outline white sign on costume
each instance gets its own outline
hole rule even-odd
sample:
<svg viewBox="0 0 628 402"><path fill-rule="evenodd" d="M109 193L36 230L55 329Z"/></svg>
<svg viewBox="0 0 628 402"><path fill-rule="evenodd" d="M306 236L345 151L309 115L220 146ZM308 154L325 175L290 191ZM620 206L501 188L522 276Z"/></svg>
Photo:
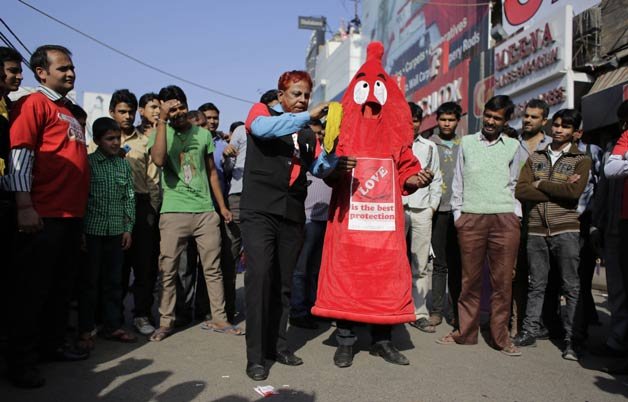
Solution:
<svg viewBox="0 0 628 402"><path fill-rule="evenodd" d="M377 158L357 158L358 162L352 173L350 206L348 230L379 231L394 231L396 227L395 194L395 184L394 163L392 159L388 158L381 159Z"/></svg>

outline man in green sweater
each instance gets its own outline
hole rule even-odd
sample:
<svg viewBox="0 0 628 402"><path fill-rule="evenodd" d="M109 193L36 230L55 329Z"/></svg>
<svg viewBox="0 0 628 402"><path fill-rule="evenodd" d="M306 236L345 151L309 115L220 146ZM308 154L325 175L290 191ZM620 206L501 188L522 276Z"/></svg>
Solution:
<svg viewBox="0 0 628 402"><path fill-rule="evenodd" d="M572 346L571 339L573 322L579 295L580 283L578 273L580 246L579 236L580 230L579 214L577 210L579 199L587 184L592 161L590 157L579 150L577 145L573 143L574 132L580 128L581 118L580 113L573 109L561 109L552 117L552 143L544 149L532 153L523 168L516 189L516 196L520 201L530 203L527 244L530 280L526 316L523 323L523 330L515 337L514 342L516 346L535 346L536 336L540 328L541 313L550 269L550 260L555 260L558 266L566 302L565 315L563 322L565 333L565 342L562 358L577 361L578 357Z"/></svg>
<svg viewBox="0 0 628 402"><path fill-rule="evenodd" d="M453 183L451 204L458 236L462 260L462 288L458 302L459 328L437 341L441 344L476 344L478 339L482 285L483 262L488 259L492 291L490 311L490 326L492 346L509 356L520 356L520 352L511 342L508 329L511 302L513 267L515 263L520 236L520 221L516 213L516 203L514 191L520 168L515 158L519 144L517 140L508 137L501 132L514 111L514 105L508 96L499 95L490 99L485 105L483 115L483 127L481 132L463 137L459 148Z"/></svg>

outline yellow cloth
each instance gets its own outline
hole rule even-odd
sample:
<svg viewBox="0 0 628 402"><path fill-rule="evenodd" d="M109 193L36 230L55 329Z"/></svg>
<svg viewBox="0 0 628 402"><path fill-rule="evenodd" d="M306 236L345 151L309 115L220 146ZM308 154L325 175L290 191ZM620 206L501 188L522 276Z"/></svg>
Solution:
<svg viewBox="0 0 628 402"><path fill-rule="evenodd" d="M331 102L328 107L328 111L327 116L326 123L324 140L323 141L325 150L328 154L332 152L334 148L336 139L337 139L340 133L340 126L342 118L343 112L342 105L337 102Z"/></svg>
<svg viewBox="0 0 628 402"><path fill-rule="evenodd" d="M6 100L4 98L0 98L0 115L3 116L8 122L9 116Z"/></svg>

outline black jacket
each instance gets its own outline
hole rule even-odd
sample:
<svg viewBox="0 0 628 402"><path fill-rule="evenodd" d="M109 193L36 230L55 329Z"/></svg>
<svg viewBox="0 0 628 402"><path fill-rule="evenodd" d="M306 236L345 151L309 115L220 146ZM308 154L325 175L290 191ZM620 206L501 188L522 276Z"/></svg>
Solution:
<svg viewBox="0 0 628 402"><path fill-rule="evenodd" d="M248 134L247 139L247 146L243 180L243 188L240 205L241 210L251 210L264 212L280 216L286 219L299 223L305 223L304 201L307 194L307 187L306 172L313 161L316 143L315 135L309 128L298 131L298 142L300 153L301 169L298 177L291 187L289 183L294 147L292 135L288 135L271 139L265 139ZM281 114L269 108L271 116L276 116Z"/></svg>

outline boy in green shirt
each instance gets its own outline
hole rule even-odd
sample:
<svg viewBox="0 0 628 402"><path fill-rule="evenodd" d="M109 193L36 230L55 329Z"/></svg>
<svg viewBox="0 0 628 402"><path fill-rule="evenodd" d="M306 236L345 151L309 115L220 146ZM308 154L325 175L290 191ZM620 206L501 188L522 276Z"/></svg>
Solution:
<svg viewBox="0 0 628 402"><path fill-rule="evenodd" d="M163 199L159 224L161 237L159 263L162 285L159 309L160 315L160 327L151 335L150 341L161 341L173 332L175 318L176 280L180 257L190 236L195 240L205 276L213 320L204 323L202 328L242 336L242 331L228 323L225 311L224 291L220 266L221 237L220 232L220 218L216 212L211 197L212 192L221 214L227 224L233 217L225 205L212 155L214 148L211 132L193 125L187 119L187 99L183 91L177 86L168 86L160 90L161 110L155 133L150 136L148 145L154 164L163 168L162 177Z"/></svg>
<svg viewBox="0 0 628 402"><path fill-rule="evenodd" d="M95 327L95 317L100 294L102 319L104 328L101 334L107 339L123 342L135 342L136 337L123 329L122 300L122 285L121 280L123 261L123 251L131 247L131 234L135 219L135 205L133 184L129 162L120 156L121 128L112 118L103 117L96 120L93 125L93 136L98 149L88 156L91 174L90 190L84 222L84 229L88 258L87 267L81 271L79 293L79 347L90 350L95 346L92 334Z"/></svg>

